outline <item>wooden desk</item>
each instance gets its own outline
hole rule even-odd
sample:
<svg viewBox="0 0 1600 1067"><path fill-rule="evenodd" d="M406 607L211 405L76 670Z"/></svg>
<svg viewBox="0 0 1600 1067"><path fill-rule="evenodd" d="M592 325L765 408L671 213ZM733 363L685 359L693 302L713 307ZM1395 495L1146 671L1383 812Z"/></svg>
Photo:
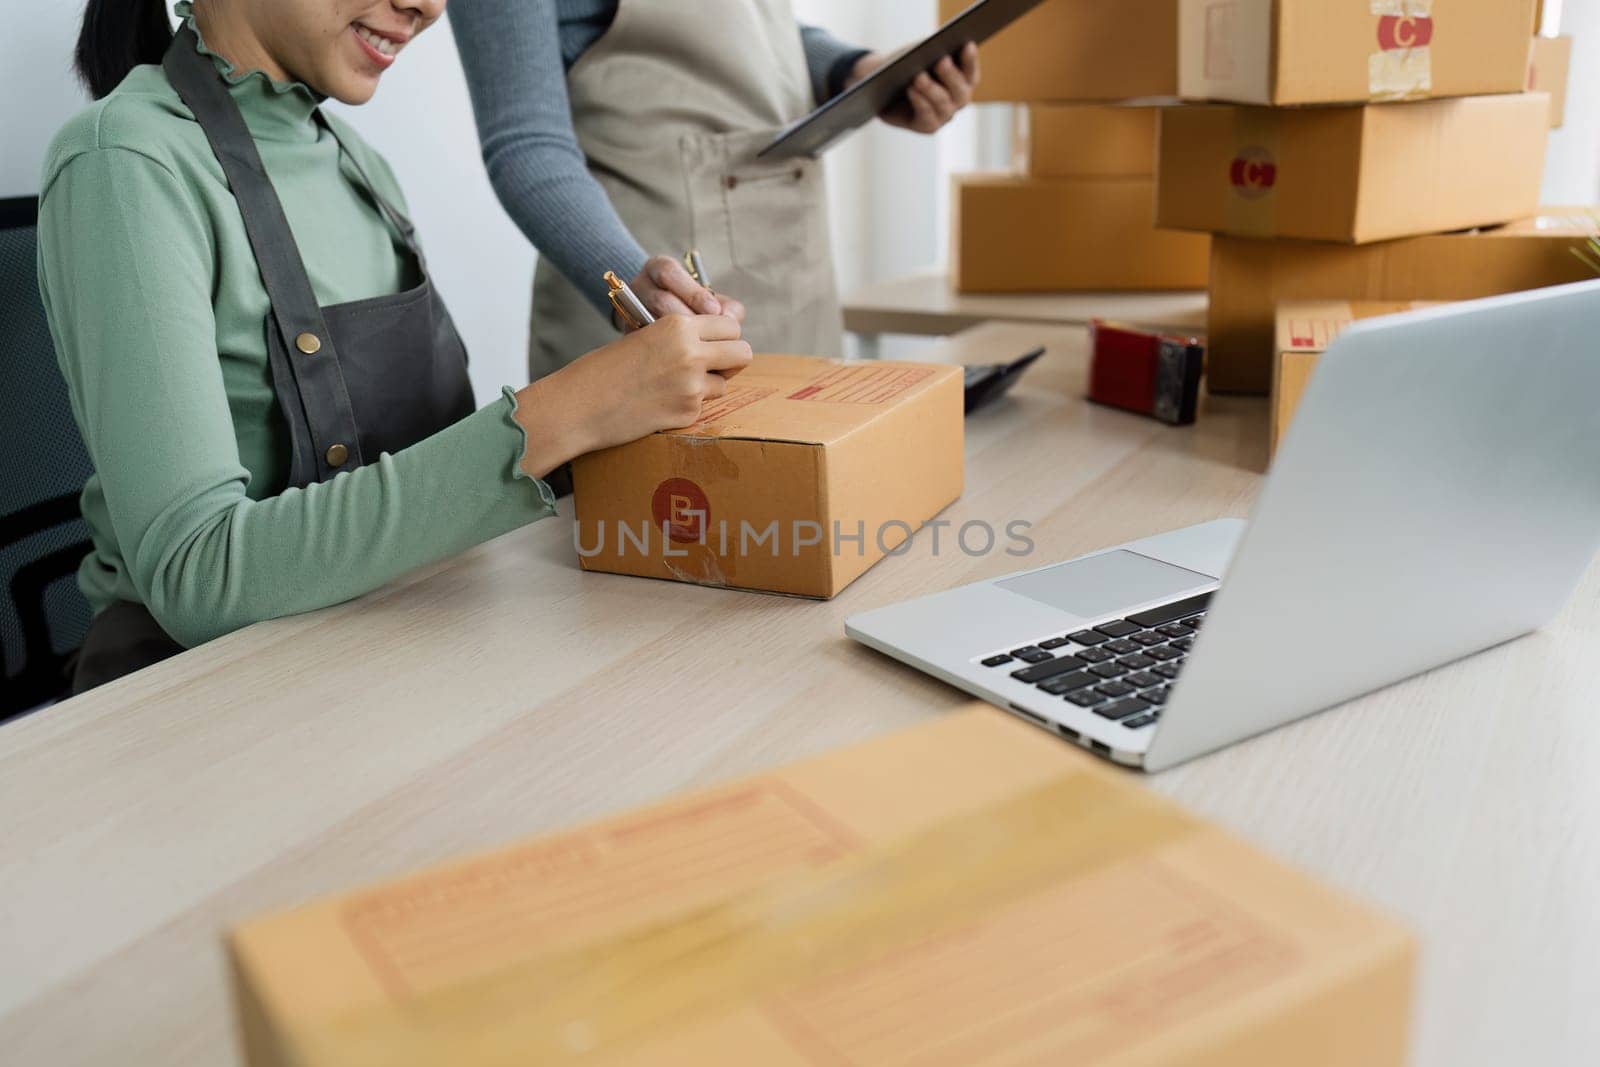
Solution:
<svg viewBox="0 0 1600 1067"><path fill-rule="evenodd" d="M1055 325L1083 325L1097 317L1180 331L1205 332L1207 299L1205 292L989 294L956 294L947 275L928 271L867 286L847 297L844 308L846 330L863 335L891 334L950 335L994 320Z"/></svg>
<svg viewBox="0 0 1600 1067"><path fill-rule="evenodd" d="M845 640L844 616L925 591L1017 569L1022 560L933 555L926 531L829 604L579 573L566 519L550 519L342 608L255 627L76 701L0 729L0 1062L23 1065L214 1065L235 1059L220 934L245 917L910 725L965 702L959 693ZM1600 1045L1600 910L1600 685L1594 665L1600 571L1551 630L1153 778L1151 786L1404 919L1425 939L1415 1062L1422 1067L1591 1064ZM1265 402L1208 396L1201 426L1183 431L1083 404L1083 331L1006 325L949 343L948 357L1048 341L1051 350L1009 400L969 420L968 492L943 518L1033 521L1039 561L1069 556L1172 527L1247 511L1265 459Z"/></svg>

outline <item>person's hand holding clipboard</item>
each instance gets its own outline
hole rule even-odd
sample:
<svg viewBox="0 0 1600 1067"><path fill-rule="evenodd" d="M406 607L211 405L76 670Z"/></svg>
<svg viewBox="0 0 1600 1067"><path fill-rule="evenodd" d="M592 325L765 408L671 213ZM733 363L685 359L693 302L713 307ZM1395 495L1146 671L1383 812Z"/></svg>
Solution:
<svg viewBox="0 0 1600 1067"><path fill-rule="evenodd" d="M980 74L976 46L1040 4L1044 0L979 0L926 39L892 56L868 55L859 62L846 89L805 118L788 127L758 155L767 159L818 155L842 137L879 116L891 124L929 134L941 127L968 101Z"/></svg>

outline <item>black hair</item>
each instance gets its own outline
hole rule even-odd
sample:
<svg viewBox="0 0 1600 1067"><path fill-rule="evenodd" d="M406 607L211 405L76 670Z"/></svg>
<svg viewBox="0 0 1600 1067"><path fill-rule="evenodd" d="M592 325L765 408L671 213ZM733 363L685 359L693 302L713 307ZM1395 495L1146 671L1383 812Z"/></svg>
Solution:
<svg viewBox="0 0 1600 1067"><path fill-rule="evenodd" d="M173 37L164 0L87 0L75 55L78 74L95 99L102 98L113 90L135 66L160 62Z"/></svg>

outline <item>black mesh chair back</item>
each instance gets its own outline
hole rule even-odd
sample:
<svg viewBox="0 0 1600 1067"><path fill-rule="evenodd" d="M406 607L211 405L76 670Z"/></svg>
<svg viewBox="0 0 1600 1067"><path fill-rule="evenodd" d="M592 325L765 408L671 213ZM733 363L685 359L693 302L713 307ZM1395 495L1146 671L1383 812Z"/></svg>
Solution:
<svg viewBox="0 0 1600 1067"><path fill-rule="evenodd" d="M0 720L65 694L67 661L83 640L92 614L76 583L77 567L90 548L88 529L81 516L78 498L92 467L71 411L67 389L58 368L37 285L36 252L37 201L31 198L0 200L0 668Z"/></svg>

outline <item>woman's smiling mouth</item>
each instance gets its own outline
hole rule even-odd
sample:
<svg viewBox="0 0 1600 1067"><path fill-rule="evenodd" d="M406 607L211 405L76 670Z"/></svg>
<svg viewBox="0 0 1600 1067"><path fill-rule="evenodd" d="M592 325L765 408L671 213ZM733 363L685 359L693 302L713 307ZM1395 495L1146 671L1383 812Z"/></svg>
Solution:
<svg viewBox="0 0 1600 1067"><path fill-rule="evenodd" d="M361 23L354 23L352 27L358 42L371 60L382 69L387 69L395 60L399 52L407 42L407 37L392 36L376 31Z"/></svg>

